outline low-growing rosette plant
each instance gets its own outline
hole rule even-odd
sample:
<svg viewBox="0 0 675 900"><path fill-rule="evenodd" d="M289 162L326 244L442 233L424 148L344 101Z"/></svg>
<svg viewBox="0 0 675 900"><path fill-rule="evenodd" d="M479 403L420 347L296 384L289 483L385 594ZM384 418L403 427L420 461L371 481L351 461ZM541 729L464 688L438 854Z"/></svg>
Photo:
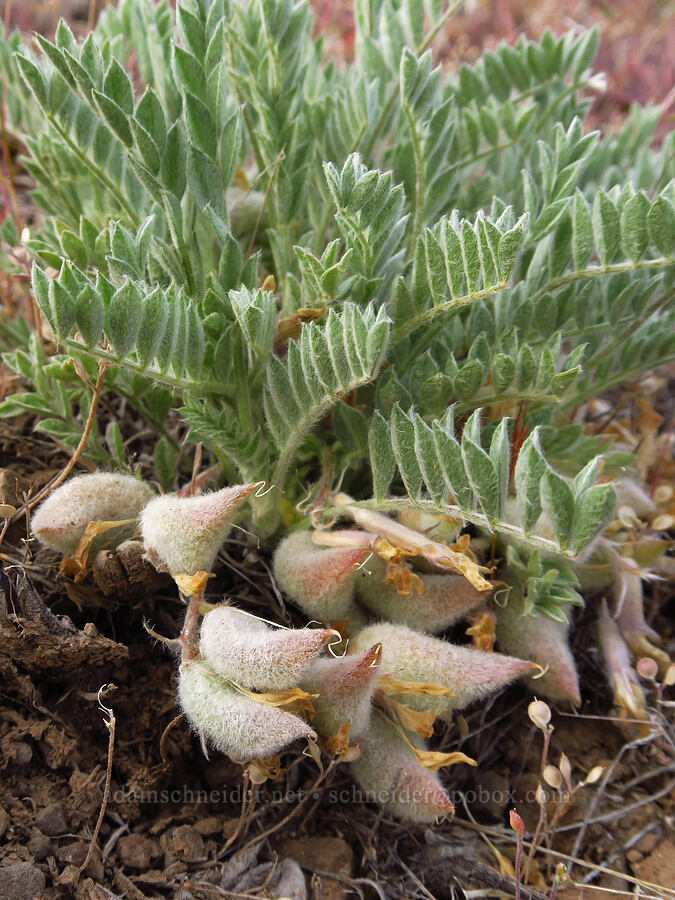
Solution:
<svg viewBox="0 0 675 900"><path fill-rule="evenodd" d="M10 217L1 226L8 270L30 275L34 316L0 323L4 362L23 382L0 406L2 416L24 415L99 471L65 481L33 512L32 531L44 544L83 563L91 535L131 524L150 564L173 578L185 603L177 691L183 713L203 741L247 765L252 778L275 771L277 753L307 741L348 764L367 794L386 800L391 813L426 823L453 810L438 769L473 759L428 745L436 723L517 679L538 695L579 704L584 691L568 641L575 607L598 591L599 640L616 702L633 720L647 715L633 661L650 656L666 679L670 662L644 617L642 583L666 546L657 533L673 526L672 491L654 470L646 490L644 465L621 431L587 427L591 400L675 358L673 287L675 268L675 140L651 143L659 108L635 108L619 131L603 135L584 126L594 89L595 32L575 32L499 46L453 72L434 64L433 47L460 3L354 0L354 60L339 66L325 60L306 0L177 0L118 0L82 41L61 21L52 40L5 35L0 43L8 124L23 141L42 219L20 243ZM292 629L205 593L221 549L236 522L270 554L277 587L308 624ZM123 417L101 429L103 393L144 424L153 451L140 479ZM472 645L452 644L446 631L465 619Z"/></svg>

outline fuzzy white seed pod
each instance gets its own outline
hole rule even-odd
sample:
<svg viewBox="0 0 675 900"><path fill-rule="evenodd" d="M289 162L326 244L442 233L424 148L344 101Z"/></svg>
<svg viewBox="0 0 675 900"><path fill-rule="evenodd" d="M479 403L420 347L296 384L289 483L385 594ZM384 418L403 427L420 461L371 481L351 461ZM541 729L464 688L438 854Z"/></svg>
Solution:
<svg viewBox="0 0 675 900"><path fill-rule="evenodd" d="M451 574L419 575L424 586L422 594L414 590L409 595L399 594L395 585L385 584L386 563L379 557L373 556L360 572L356 582L356 589L360 600L371 612L394 623L408 626L420 631L434 633L442 631L463 617L489 596L490 592L479 592L464 576Z"/></svg>
<svg viewBox="0 0 675 900"><path fill-rule="evenodd" d="M92 521L113 521L137 518L145 505L152 500L154 493L149 485L133 476L114 473L92 473L74 477L56 489L39 505L32 518L32 531L39 540L48 547L66 555L74 553L88 524Z"/></svg>
<svg viewBox="0 0 675 900"><path fill-rule="evenodd" d="M315 733L306 723L296 716L271 705L250 699L209 671L204 662L196 661L182 664L179 671L178 695L181 708L194 730L202 734L217 749L238 761L264 758L277 753L300 738L315 737Z"/></svg>
<svg viewBox="0 0 675 900"><path fill-rule="evenodd" d="M257 485L249 484L227 487L216 492L195 496L181 496L177 494L166 494L151 501L142 512L141 527L147 557L157 569L175 575L211 571L219 550L230 530L233 517L237 510Z"/></svg>
<svg viewBox="0 0 675 900"><path fill-rule="evenodd" d="M613 483L617 496L617 509L625 505L630 506L640 518L647 519L656 512L657 506L655 502L637 482L633 478L625 477Z"/></svg>
<svg viewBox="0 0 675 900"><path fill-rule="evenodd" d="M350 764L353 774L369 798L385 806L394 815L405 820L423 823L432 822L438 818L452 813L453 805L438 776L422 765L394 728L380 716L374 716L360 757Z"/></svg>
<svg viewBox="0 0 675 900"><path fill-rule="evenodd" d="M313 702L315 713L313 725L323 737L328 738L336 734L344 724L350 724L349 739L359 738L366 733L371 718L372 702L381 668L379 664L382 645L376 644L360 655L316 660L309 670L302 684L303 689L318 696Z"/></svg>
<svg viewBox="0 0 675 900"><path fill-rule="evenodd" d="M434 709L438 714L445 709L461 709L475 700L482 698L532 669L532 663L524 660L462 646L457 646L437 638L421 634L405 626L381 622L364 628L349 645L349 653L358 653L378 642L383 643L382 667L383 673L392 672L399 678L409 681L434 683L450 689L455 696L441 698L416 694L405 694L400 697L407 705L416 710Z"/></svg>
<svg viewBox="0 0 675 900"><path fill-rule="evenodd" d="M315 658L335 633L325 629L274 629L261 620L228 606L222 606L207 612L201 625L200 653L218 674L247 688L262 691L275 691L288 689L297 685Z"/></svg>
<svg viewBox="0 0 675 900"><path fill-rule="evenodd" d="M634 559L624 558L622 562L622 567L616 571L613 589L615 604L615 612L620 630L627 638L637 634L643 634L652 639L658 640L659 636L646 622L644 612L643 591L641 578L637 570L638 566Z"/></svg>
<svg viewBox="0 0 675 900"><path fill-rule="evenodd" d="M546 670L544 675L526 678L527 683L534 693L551 699L572 700L577 706L581 702L577 669L568 641L569 624L556 621L545 615L533 616L525 613L525 603L521 593L515 587L510 590L506 606L496 606L496 634L498 645L502 651L530 660ZM565 611L569 615L569 607Z"/></svg>
<svg viewBox="0 0 675 900"><path fill-rule="evenodd" d="M274 556L274 575L280 587L298 607L310 617L325 622L341 618L348 615L351 607L358 564L363 561L368 552L368 548L322 548L313 543L311 533L302 531L291 534L280 543Z"/></svg>

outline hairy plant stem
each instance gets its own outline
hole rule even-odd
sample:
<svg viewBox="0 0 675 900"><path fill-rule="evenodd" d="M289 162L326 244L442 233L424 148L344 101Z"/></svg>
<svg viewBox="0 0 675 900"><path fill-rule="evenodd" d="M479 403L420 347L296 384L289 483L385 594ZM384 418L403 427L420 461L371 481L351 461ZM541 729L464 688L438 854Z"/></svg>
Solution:
<svg viewBox="0 0 675 900"><path fill-rule="evenodd" d="M404 102L403 110L410 131L415 168L415 198L414 215L410 238L411 252L414 251L422 225L425 183L424 172L424 163L421 138L417 130L414 118L408 105Z"/></svg>
<svg viewBox="0 0 675 900"><path fill-rule="evenodd" d="M98 346L91 348L71 338L67 338L61 342L69 349L75 350L89 357L102 361L110 366L119 366L150 379L154 382L185 391L199 390L201 396L206 393L217 393L222 394L223 388L222 382L215 382L205 381L197 383L169 375L165 372L160 372L142 366L128 358L120 359L110 352Z"/></svg>
<svg viewBox="0 0 675 900"><path fill-rule="evenodd" d="M566 410L583 402L591 397L599 394L621 383L637 378L645 373L645 364L639 364L631 369L613 373L602 381L593 383L583 390L575 393L560 406L561 410ZM659 361L649 365L650 369L661 365L665 365L675 360L675 351Z"/></svg>
<svg viewBox="0 0 675 900"><path fill-rule="evenodd" d="M433 306L399 326L392 334L390 346L393 346L409 334L442 313L447 312L452 312L479 300L489 297L505 289L508 284L505 280L495 285L460 297L455 297L443 303Z"/></svg>
<svg viewBox="0 0 675 900"><path fill-rule="evenodd" d="M116 186L108 177L103 170L89 159L80 149L51 113L46 113L47 119L67 145L78 158L112 195L136 227L140 224L140 219L135 210L129 204L126 199Z"/></svg>
<svg viewBox="0 0 675 900"><path fill-rule="evenodd" d="M675 257L660 257L652 259L637 261L627 261L613 264L589 266L585 268L571 272L550 281L532 296L531 301L533 303L547 293L557 288L581 279L597 277L604 275L645 269L660 268L675 264Z"/></svg>
<svg viewBox="0 0 675 900"><path fill-rule="evenodd" d="M188 597L179 592L182 600L187 604L187 608L183 626L179 639L181 646L181 659L182 663L191 661L197 654L197 642L199 618L200 613L199 608L203 598L203 591L198 594L193 594Z"/></svg>

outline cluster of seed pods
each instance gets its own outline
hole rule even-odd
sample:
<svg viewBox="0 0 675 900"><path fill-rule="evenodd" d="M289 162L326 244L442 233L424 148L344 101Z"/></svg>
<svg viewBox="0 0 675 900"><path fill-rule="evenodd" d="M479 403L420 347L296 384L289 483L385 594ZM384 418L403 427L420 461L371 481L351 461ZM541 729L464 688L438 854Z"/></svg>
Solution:
<svg viewBox="0 0 675 900"><path fill-rule="evenodd" d="M202 589L239 508L256 488L255 484L233 486L191 497L180 493L157 496L150 486L128 475L97 473L73 478L51 494L34 513L32 531L43 543L63 554L74 554L89 521L138 520L147 558L159 571L171 573L188 604L178 679L178 698L185 716L203 741L241 762L268 759L296 742L309 739L347 760L366 797L377 799L397 816L425 823L452 812L452 803L436 771L440 765L471 760L462 754L434 753L425 745L437 716L447 717L523 675L529 680L536 694L579 702L579 683L567 638L568 626L544 617L525 615L525 599L512 589L506 605L496 604L498 646L510 655L452 644L437 635L484 605L488 593L473 586L465 576L426 565L403 585L389 577L389 564L371 549L377 542L350 539L361 532L335 531L328 540L301 528L281 540L274 555L274 577L287 599L304 613L311 625L290 629L268 622L226 603L203 611ZM614 627L644 634L638 574L621 575L619 621ZM403 527L377 514L374 519L394 531ZM610 625L600 633L609 645Z"/></svg>

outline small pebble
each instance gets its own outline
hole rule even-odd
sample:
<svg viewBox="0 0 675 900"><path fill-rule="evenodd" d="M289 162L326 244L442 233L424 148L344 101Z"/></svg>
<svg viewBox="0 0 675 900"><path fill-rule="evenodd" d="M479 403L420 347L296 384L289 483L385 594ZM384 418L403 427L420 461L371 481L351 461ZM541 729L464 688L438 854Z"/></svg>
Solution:
<svg viewBox="0 0 675 900"><path fill-rule="evenodd" d="M53 803L40 812L36 818L36 824L45 835L54 836L66 833L68 828L62 804L60 803Z"/></svg>

